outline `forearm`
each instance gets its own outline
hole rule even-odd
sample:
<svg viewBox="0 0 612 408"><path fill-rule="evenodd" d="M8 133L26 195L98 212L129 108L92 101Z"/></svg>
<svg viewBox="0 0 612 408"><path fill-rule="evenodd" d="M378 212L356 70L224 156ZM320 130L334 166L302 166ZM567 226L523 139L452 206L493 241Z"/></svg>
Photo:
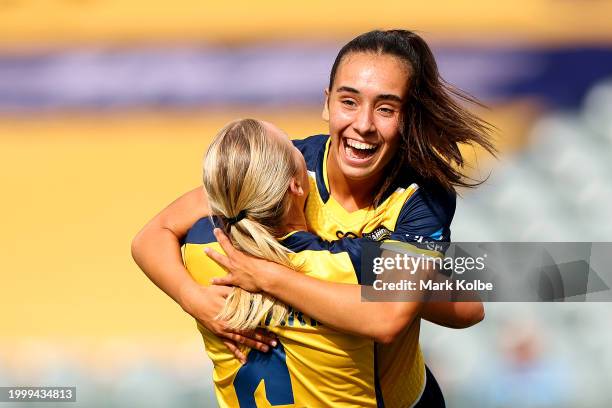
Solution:
<svg viewBox="0 0 612 408"><path fill-rule="evenodd" d="M150 280L189 313L193 315L190 309L190 295L198 291L198 286L188 273L183 264L180 248L180 241L195 222L209 213L207 197L203 188L198 187L180 197L163 210L144 226L132 241L131 249L134 260Z"/></svg>
<svg viewBox="0 0 612 408"><path fill-rule="evenodd" d="M180 250L179 238L171 231L155 225L146 225L132 241L132 256L139 267L152 282L181 306L186 311L189 307L185 300L189 291L197 285L184 267Z"/></svg>
<svg viewBox="0 0 612 408"><path fill-rule="evenodd" d="M478 323L484 319L484 307L479 297L477 292L464 290L445 290L432 292L424 306L421 315L422 318L436 324L447 327L458 329L470 327ZM437 273L434 279L441 284L450 280L444 275Z"/></svg>
<svg viewBox="0 0 612 408"><path fill-rule="evenodd" d="M446 327L459 329L472 326L483 320L485 312L482 302L437 302L431 301L425 303L421 312L421 317L426 320Z"/></svg>
<svg viewBox="0 0 612 408"><path fill-rule="evenodd" d="M422 306L421 302L375 302L361 301L361 286L357 284L347 284L324 281L303 274L282 266L278 265L269 269L261 278L261 287L264 291L319 321L336 329L346 332L371 338L379 342L388 343L394 340L397 335L418 316Z"/></svg>

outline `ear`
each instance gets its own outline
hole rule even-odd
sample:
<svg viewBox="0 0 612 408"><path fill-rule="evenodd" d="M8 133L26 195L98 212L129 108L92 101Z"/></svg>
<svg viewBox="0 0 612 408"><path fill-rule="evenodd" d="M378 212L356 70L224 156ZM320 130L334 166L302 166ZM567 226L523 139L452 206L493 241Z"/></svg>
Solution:
<svg viewBox="0 0 612 408"><path fill-rule="evenodd" d="M290 183L289 188L291 193L297 196L301 196L305 193L302 187L300 182L298 181L296 177L292 177Z"/></svg>
<svg viewBox="0 0 612 408"><path fill-rule="evenodd" d="M324 91L325 96L325 100L322 114L322 118L325 122L329 122L329 90L327 87Z"/></svg>

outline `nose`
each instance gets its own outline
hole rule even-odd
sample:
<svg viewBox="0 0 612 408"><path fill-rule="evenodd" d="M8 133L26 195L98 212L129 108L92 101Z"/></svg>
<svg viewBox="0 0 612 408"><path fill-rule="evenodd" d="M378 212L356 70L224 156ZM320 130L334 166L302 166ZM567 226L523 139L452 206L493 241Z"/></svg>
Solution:
<svg viewBox="0 0 612 408"><path fill-rule="evenodd" d="M373 118L373 113L369 106L363 105L360 109L353 123L353 127L356 132L361 135L366 135L375 131L375 128Z"/></svg>

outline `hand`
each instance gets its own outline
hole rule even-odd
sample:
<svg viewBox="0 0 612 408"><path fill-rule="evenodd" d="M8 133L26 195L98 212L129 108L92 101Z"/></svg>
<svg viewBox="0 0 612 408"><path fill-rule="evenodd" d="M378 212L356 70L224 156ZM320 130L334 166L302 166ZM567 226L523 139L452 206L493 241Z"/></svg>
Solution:
<svg viewBox="0 0 612 408"><path fill-rule="evenodd" d="M216 228L214 233L217 240L227 256L221 254L209 248L205 248L205 253L214 261L226 270L229 273L223 277L212 279L213 285L225 285L238 286L247 291L255 293L262 290L260 280L261 274L270 269L270 265L276 265L272 262L268 261L248 255L238 250L234 247L229 239L220 229Z"/></svg>
<svg viewBox="0 0 612 408"><path fill-rule="evenodd" d="M257 329L253 331L237 331L228 328L224 321L215 319L225 304L225 300L232 290L232 287L222 286L214 286L206 287L195 284L184 291L183 297L184 299L184 309L210 331L222 340L226 346L242 364L246 364L246 356L240 349L238 344L264 352L268 351L270 346L275 348L277 340L273 334L262 329Z"/></svg>

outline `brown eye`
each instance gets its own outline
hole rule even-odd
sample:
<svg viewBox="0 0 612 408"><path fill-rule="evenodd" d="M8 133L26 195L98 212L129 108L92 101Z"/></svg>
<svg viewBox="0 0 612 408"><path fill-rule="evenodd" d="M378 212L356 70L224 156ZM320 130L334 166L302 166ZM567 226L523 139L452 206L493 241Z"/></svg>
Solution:
<svg viewBox="0 0 612 408"><path fill-rule="evenodd" d="M390 116L394 114L395 112L395 110L391 108L386 107L382 107L377 110L382 113L382 114L386 116Z"/></svg>

